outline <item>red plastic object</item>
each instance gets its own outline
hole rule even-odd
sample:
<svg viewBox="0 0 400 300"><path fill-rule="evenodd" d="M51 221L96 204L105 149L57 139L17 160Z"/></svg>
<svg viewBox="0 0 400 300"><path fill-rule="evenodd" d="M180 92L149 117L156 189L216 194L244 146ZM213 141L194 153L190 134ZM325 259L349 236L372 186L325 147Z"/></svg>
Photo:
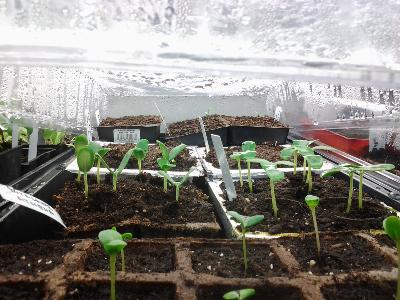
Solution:
<svg viewBox="0 0 400 300"><path fill-rule="evenodd" d="M367 155L369 150L369 139L354 138L350 138L328 130L324 129L315 129L313 130L306 131L301 134L306 138L309 139L317 140L325 144L336 148L357 157L362 157Z"/></svg>

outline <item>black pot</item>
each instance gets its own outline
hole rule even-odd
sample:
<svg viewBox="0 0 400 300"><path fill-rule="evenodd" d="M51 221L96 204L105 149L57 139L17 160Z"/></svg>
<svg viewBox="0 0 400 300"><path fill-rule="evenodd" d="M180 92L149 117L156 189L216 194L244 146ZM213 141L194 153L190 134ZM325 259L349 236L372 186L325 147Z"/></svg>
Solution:
<svg viewBox="0 0 400 300"><path fill-rule="evenodd" d="M18 147L7 150L0 153L0 184L7 184L21 176L21 164L22 150L22 146L18 146Z"/></svg>
<svg viewBox="0 0 400 300"><path fill-rule="evenodd" d="M229 146L237 146L241 145L245 141L253 141L257 144L262 143L268 141L276 142L278 144L285 144L289 132L289 128L277 128L263 127L241 126L230 126L228 136L229 142Z"/></svg>
<svg viewBox="0 0 400 300"><path fill-rule="evenodd" d="M145 125L123 126L98 126L97 129L99 140L104 141L112 142L116 142L114 139L114 130L117 129L139 129L140 131L140 139L145 139L149 140L149 142L153 143L159 138L160 134L160 124L154 124L150 125Z"/></svg>
<svg viewBox="0 0 400 300"><path fill-rule="evenodd" d="M195 133L186 135L178 136L166 136L165 139L167 141L171 141L171 140L186 144L186 145L203 147L205 146L203 136L201 132L197 133ZM221 128L209 131L206 131L207 137L209 144L210 147L214 146L212 145L211 134L219 135L221 137L222 143L225 146L229 145L228 144L228 127L225 127Z"/></svg>
<svg viewBox="0 0 400 300"><path fill-rule="evenodd" d="M29 149L29 147L23 147L22 149L21 166L21 170L22 174L24 174L36 168L40 165L51 159L52 157L56 156L56 151L54 147L50 147L43 145L39 145L37 149L37 155L35 158L28 162L27 160Z"/></svg>

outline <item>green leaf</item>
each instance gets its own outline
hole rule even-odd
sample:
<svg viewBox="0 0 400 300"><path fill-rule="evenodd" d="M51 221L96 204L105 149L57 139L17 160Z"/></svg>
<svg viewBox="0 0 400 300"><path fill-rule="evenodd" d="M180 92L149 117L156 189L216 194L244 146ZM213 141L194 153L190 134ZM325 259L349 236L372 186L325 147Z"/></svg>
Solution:
<svg viewBox="0 0 400 300"><path fill-rule="evenodd" d="M250 216L245 218L244 225L244 226L246 229L258 224L262 222L264 218L264 216L262 215L253 215L255 216Z"/></svg>
<svg viewBox="0 0 400 300"><path fill-rule="evenodd" d="M165 145L165 144L158 140L156 141L160 148L161 153L163 158L167 160L169 160L169 154L168 149Z"/></svg>
<svg viewBox="0 0 400 300"><path fill-rule="evenodd" d="M332 151L336 151L336 149L332 147L328 146L316 146L312 147L313 150L317 150Z"/></svg>
<svg viewBox="0 0 400 300"><path fill-rule="evenodd" d="M131 240L133 237L132 233L124 233L122 234L121 235L123 240L126 241Z"/></svg>
<svg viewBox="0 0 400 300"><path fill-rule="evenodd" d="M281 150L280 154L280 158L284 160L289 160L292 156L293 158L294 153L296 150L295 148L289 147L290 148L285 148Z"/></svg>
<svg viewBox="0 0 400 300"><path fill-rule="evenodd" d="M318 205L320 200L319 197L312 195L308 195L305 197L305 201L307 205L311 208L316 208Z"/></svg>
<svg viewBox="0 0 400 300"><path fill-rule="evenodd" d="M114 172L116 175L120 175L127 165L132 155L134 149L131 149L127 151L127 152L124 156L117 170Z"/></svg>
<svg viewBox="0 0 400 300"><path fill-rule="evenodd" d="M77 156L77 161L78 167L81 172L85 173L89 172L92 167L93 167L95 154L94 153L92 149L91 150L88 146L84 146L79 149Z"/></svg>
<svg viewBox="0 0 400 300"><path fill-rule="evenodd" d="M247 162L260 164L261 166L263 165L272 166L276 165L274 163L269 161L265 159L258 158L254 157L256 158L250 158L246 159Z"/></svg>
<svg viewBox="0 0 400 300"><path fill-rule="evenodd" d="M43 129L42 134L43 139L47 141L47 140L51 140L52 138L52 136L54 132L54 130L48 129Z"/></svg>
<svg viewBox="0 0 400 300"><path fill-rule="evenodd" d="M99 156L104 157L110 150L111 152L111 148L101 148L97 153Z"/></svg>
<svg viewBox="0 0 400 300"><path fill-rule="evenodd" d="M250 150L246 150L248 151L241 152L241 158L246 160L256 158L256 151Z"/></svg>
<svg viewBox="0 0 400 300"><path fill-rule="evenodd" d="M389 236L392 239L397 243L398 242L400 242L400 219L396 216L390 216L383 220L383 227L385 231Z"/></svg>
<svg viewBox="0 0 400 300"><path fill-rule="evenodd" d="M255 295L255 290L253 289L247 288L249 289L243 289L229 292L223 295L223 299L228 300L244 300L249 298L250 297Z"/></svg>
<svg viewBox="0 0 400 300"><path fill-rule="evenodd" d="M362 166L358 166L357 168L364 171L369 172L379 171L390 170L394 169L396 167L392 164L376 164L374 165Z"/></svg>
<svg viewBox="0 0 400 300"><path fill-rule="evenodd" d="M121 253L120 252L127 244L123 239L122 235L115 230L111 229L107 229L109 230L104 230L99 233L98 237L103 247L103 248L108 255Z"/></svg>
<svg viewBox="0 0 400 300"><path fill-rule="evenodd" d="M241 152L234 152L234 153L230 155L230 158L237 161L241 159Z"/></svg>
<svg viewBox="0 0 400 300"><path fill-rule="evenodd" d="M184 175L180 181L180 185L182 185L187 181L190 176L191 173L195 170L196 170L196 167L191 167L188 172Z"/></svg>
<svg viewBox="0 0 400 300"><path fill-rule="evenodd" d="M244 226L244 222L245 216L243 216L238 213L234 211L228 211L227 214L231 216L236 222L240 223L243 228Z"/></svg>
<svg viewBox="0 0 400 300"><path fill-rule="evenodd" d="M252 141L244 141L242 144L242 152L251 151L256 151L256 143Z"/></svg>
<svg viewBox="0 0 400 300"><path fill-rule="evenodd" d="M133 151L133 156L138 160L143 160L145 158L146 154L146 153L143 149L139 148L134 148Z"/></svg>
<svg viewBox="0 0 400 300"><path fill-rule="evenodd" d="M297 149L299 154L303 156L303 157L307 155L313 155L315 154L313 150L314 149L312 149L308 147L304 148L301 148Z"/></svg>
<svg viewBox="0 0 400 300"><path fill-rule="evenodd" d="M146 139L142 139L137 143L135 148L138 148L143 150L146 155L148 151L148 149L149 141Z"/></svg>
<svg viewBox="0 0 400 300"><path fill-rule="evenodd" d="M88 140L86 136L87 135L80 134L82 135L79 135L74 138L74 142L73 144L75 149L75 153L77 154L80 148L88 145Z"/></svg>
<svg viewBox="0 0 400 300"><path fill-rule="evenodd" d="M95 142L90 142L89 141L88 146L95 154L99 152L102 147L101 145Z"/></svg>
<svg viewBox="0 0 400 300"><path fill-rule="evenodd" d="M323 160L321 156L317 155L307 155L303 157L311 167L311 168L316 169L320 169L323 165Z"/></svg>
<svg viewBox="0 0 400 300"><path fill-rule="evenodd" d="M181 144L177 146L172 149L169 154L169 161L171 161L175 159L187 146L185 144Z"/></svg>
<svg viewBox="0 0 400 300"><path fill-rule="evenodd" d="M323 178L331 176L339 172L345 171L350 172L354 172L358 166L359 165L345 163L347 164L341 164L323 172L322 172L320 176Z"/></svg>
<svg viewBox="0 0 400 300"><path fill-rule="evenodd" d="M293 167L294 165L294 163L289 161L284 160L282 161L277 161L276 160L275 165L279 166L278 165Z"/></svg>
<svg viewBox="0 0 400 300"><path fill-rule="evenodd" d="M283 180L285 176L284 177L284 172L280 171L276 169L268 169L266 170L264 169L268 177L274 182L279 182Z"/></svg>
<svg viewBox="0 0 400 300"><path fill-rule="evenodd" d="M170 163L168 159L160 158L157 159L157 164L158 164L161 170L165 171L169 171L172 168L177 166L175 165Z"/></svg>
<svg viewBox="0 0 400 300"><path fill-rule="evenodd" d="M166 178L171 184L175 185L176 183L174 179L167 173L163 171L158 171L158 174L161 175L161 176Z"/></svg>
<svg viewBox="0 0 400 300"><path fill-rule="evenodd" d="M101 156L98 153L94 156L98 157L96 158L99 159L101 163L101 165L105 166L110 173L110 174L114 174L114 170L111 169Z"/></svg>
<svg viewBox="0 0 400 300"><path fill-rule="evenodd" d="M292 144L294 147L303 148L309 147L309 146L316 141L312 140L314 141L304 140L293 140Z"/></svg>

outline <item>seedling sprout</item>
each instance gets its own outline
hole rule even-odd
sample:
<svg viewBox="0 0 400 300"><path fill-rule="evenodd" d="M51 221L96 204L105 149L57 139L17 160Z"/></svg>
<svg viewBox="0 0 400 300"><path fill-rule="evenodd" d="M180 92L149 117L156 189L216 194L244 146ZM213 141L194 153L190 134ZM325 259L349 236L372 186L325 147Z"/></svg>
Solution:
<svg viewBox="0 0 400 300"><path fill-rule="evenodd" d="M87 174L93 166L95 158L95 154L92 149L88 146L83 146L78 150L77 157L77 162L79 170L80 173L81 171L84 175L84 186L85 196L87 199L88 195L88 178Z"/></svg>
<svg viewBox="0 0 400 300"><path fill-rule="evenodd" d="M384 218L383 225L384 230L388 235L389 237L395 241L397 250L398 262L397 286L397 290L396 299L400 300L400 219L396 216L390 216L385 219Z"/></svg>
<svg viewBox="0 0 400 300"><path fill-rule="evenodd" d="M124 248L122 248L120 253L121 257L121 271L124 272L125 272L125 261ZM134 236L130 233L125 233L121 234L123 241L128 241L132 239L133 237ZM116 231L116 227L112 227L112 230Z"/></svg>
<svg viewBox="0 0 400 300"><path fill-rule="evenodd" d="M141 139L136 145L133 151L133 155L136 159L138 161L138 165L139 173L142 173L142 162L146 156L148 152L148 147L149 141L146 139Z"/></svg>
<svg viewBox="0 0 400 300"><path fill-rule="evenodd" d="M318 227L316 217L316 207L318 206L319 202L319 197L311 195L307 195L305 198L305 201L309 208L311 212L313 221L314 229L316 237L317 251L319 256L320 252L320 243Z"/></svg>
<svg viewBox="0 0 400 300"><path fill-rule="evenodd" d="M176 194L176 199L177 203L179 201L180 189L183 185L189 178L190 174L196 169L195 167L191 167L189 171L186 173L184 177L182 177L180 181L176 181L164 171L159 171L158 173L165 178L174 186L175 186Z"/></svg>
<svg viewBox="0 0 400 300"><path fill-rule="evenodd" d="M108 148L104 148L99 144L95 142L89 142L88 146L92 149L95 154L95 162L93 163L97 164L97 184L100 184L100 175L101 161L99 158L99 157L104 158L104 156L112 149Z"/></svg>
<svg viewBox="0 0 400 300"><path fill-rule="evenodd" d="M308 183L308 192L309 194L312 190L312 169L320 169L323 165L323 160L321 156L317 155L307 155L303 157L306 162L307 162L308 168L307 174L306 183Z"/></svg>
<svg viewBox="0 0 400 300"><path fill-rule="evenodd" d="M246 233L247 229L260 223L263 221L264 217L263 215L245 216L241 215L238 213L234 211L228 211L227 214L231 216L235 221L239 223L241 227L242 237L242 245L243 257L245 274L247 272L248 266L247 254L246 241Z"/></svg>
<svg viewBox="0 0 400 300"><path fill-rule="evenodd" d="M224 293L223 299L226 300L244 300L249 298L255 295L255 290L250 288L248 288L244 289L231 291L225 294Z"/></svg>
<svg viewBox="0 0 400 300"><path fill-rule="evenodd" d="M63 142L65 134L65 132L54 130L48 129L44 129L43 132L43 138L47 144L53 145L57 145Z"/></svg>
<svg viewBox="0 0 400 300"><path fill-rule="evenodd" d="M80 149L80 148L84 147L88 145L88 140L86 136L82 134L77 136L73 139L73 147L75 151L75 155L77 156ZM78 170L77 181L80 182L81 174L80 170Z"/></svg>

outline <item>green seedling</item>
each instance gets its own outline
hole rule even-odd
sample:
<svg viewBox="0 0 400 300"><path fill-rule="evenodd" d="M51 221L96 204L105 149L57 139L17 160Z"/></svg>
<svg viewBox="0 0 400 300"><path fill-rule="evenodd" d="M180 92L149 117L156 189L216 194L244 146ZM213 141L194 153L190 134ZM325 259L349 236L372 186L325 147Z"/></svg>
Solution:
<svg viewBox="0 0 400 300"><path fill-rule="evenodd" d="M99 157L104 158L107 153L112 149L108 148L104 148L99 144L95 142L89 142L88 147L92 149L92 150L95 154L95 162L94 162L97 166L97 184L100 184L100 175L101 161L99 158Z"/></svg>
<svg viewBox="0 0 400 300"><path fill-rule="evenodd" d="M250 288L248 288L244 289L231 291L223 295L223 299L226 300L244 300L249 298L255 295L255 290Z"/></svg>
<svg viewBox="0 0 400 300"><path fill-rule="evenodd" d="M77 155L77 162L79 170L80 173L81 171L84 175L84 186L85 196L87 199L88 195L88 177L87 175L93 166L95 158L95 154L92 149L88 146L84 146L79 148Z"/></svg>
<svg viewBox="0 0 400 300"><path fill-rule="evenodd" d="M159 171L158 173L165 178L175 187L176 195L176 199L177 203L179 201L180 189L183 185L189 178L190 174L196 169L195 167L191 167L189 171L182 177L180 181L176 181L164 171Z"/></svg>
<svg viewBox="0 0 400 300"><path fill-rule="evenodd" d="M319 256L320 254L320 243L318 227L316 217L316 207L318 206L319 202L319 197L311 195L307 195L305 198L305 201L311 212L313 221L314 229L316 237L317 250L318 254Z"/></svg>
<svg viewBox="0 0 400 300"><path fill-rule="evenodd" d="M88 140L86 136L86 135L81 134L73 138L73 143L72 145L75 151L75 156L77 156L80 149L88 145ZM81 174L80 170L78 170L77 181L80 182Z"/></svg>
<svg viewBox="0 0 400 300"><path fill-rule="evenodd" d="M363 177L366 172L370 172L385 171L394 169L396 167L392 164L377 164L375 165L359 166L358 165L357 170L359 173L359 180L358 201L358 208L362 210L363 200Z"/></svg>
<svg viewBox="0 0 400 300"><path fill-rule="evenodd" d="M171 168L176 167L175 162L176 157L187 147L185 144L181 144L175 147L170 151L168 149L165 145L165 144L158 140L156 141L160 148L162 154L162 158L158 158L157 161L158 166L159 165L160 169L166 173L167 173ZM164 192L167 192L167 185L168 179L164 175Z"/></svg>
<svg viewBox="0 0 400 300"><path fill-rule="evenodd" d="M243 257L245 274L247 272L248 266L247 254L246 241L246 233L247 229L260 223L263 221L264 217L263 215L245 216L241 215L238 213L234 211L228 211L227 214L231 216L235 221L239 223L241 227L242 237L242 245Z"/></svg>
<svg viewBox="0 0 400 300"><path fill-rule="evenodd" d="M243 187L243 180L242 176L241 167L242 153L240 152L236 152L231 155L230 154L230 158L236 161L237 162L237 166L239 174L239 177L240 187Z"/></svg>
<svg viewBox="0 0 400 300"><path fill-rule="evenodd" d="M308 166L306 183L308 183L308 192L309 194L312 190L312 169L320 169L323 165L323 160L321 156L317 155L307 155L303 156L303 157L305 161L306 161Z"/></svg>
<svg viewBox="0 0 400 300"><path fill-rule="evenodd" d="M125 261L124 248L122 248L120 253L121 257L121 271L124 272L125 272ZM132 233L125 233L121 234L123 241L126 241L124 242L131 240L133 237ZM117 231L116 228L117 227L112 227L112 230Z"/></svg>
<svg viewBox="0 0 400 300"><path fill-rule="evenodd" d="M142 173L142 162L145 158L148 152L148 147L149 141L146 139L141 139L136 145L133 151L133 155L136 159L138 161L138 165L139 173Z"/></svg>
<svg viewBox="0 0 400 300"><path fill-rule="evenodd" d="M241 161L244 160L247 162L248 175L248 179L249 189L251 193L253 190L252 182L251 178L250 167L251 164L250 159L254 159L256 156L256 145L254 142L250 141L245 141L244 143L243 141L241 148L242 152L234 152L230 157L231 159L236 160L238 168L239 173L239 177L240 187L243 187L242 171L241 166Z"/></svg>
<svg viewBox="0 0 400 300"><path fill-rule="evenodd" d="M47 144L52 145L58 145L62 143L64 139L65 135L65 132L49 129L44 129L43 132L43 138Z"/></svg>
<svg viewBox="0 0 400 300"><path fill-rule="evenodd" d="M117 255L123 251L127 244L124 240L123 236L114 229L107 229L109 230L104 230L99 233L98 237L101 243L106 254L110 256L110 299L115 300L116 298L115 290L116 272L116 261Z"/></svg>
<svg viewBox="0 0 400 300"><path fill-rule="evenodd" d="M383 227L388 236L395 241L397 249L398 263L397 285L397 289L396 300L400 300L400 219L396 216L390 216L383 220Z"/></svg>
<svg viewBox="0 0 400 300"><path fill-rule="evenodd" d="M98 158L101 162L108 170L113 177L113 191L116 191L117 189L117 183L118 177L126 167L131 157L134 150L135 149L131 149L129 150L128 150L121 161L121 162L117 169L116 170L112 170L104 160L102 157L98 156Z"/></svg>
<svg viewBox="0 0 400 300"><path fill-rule="evenodd" d="M349 189L347 205L346 209L346 213L350 213L351 208L352 204L354 180L353 181L354 173L357 171L358 165L350 164L342 164L337 166L336 166L329 170L325 171L321 174L322 179L323 178L334 175L335 173L342 172L347 172L349 176Z"/></svg>

